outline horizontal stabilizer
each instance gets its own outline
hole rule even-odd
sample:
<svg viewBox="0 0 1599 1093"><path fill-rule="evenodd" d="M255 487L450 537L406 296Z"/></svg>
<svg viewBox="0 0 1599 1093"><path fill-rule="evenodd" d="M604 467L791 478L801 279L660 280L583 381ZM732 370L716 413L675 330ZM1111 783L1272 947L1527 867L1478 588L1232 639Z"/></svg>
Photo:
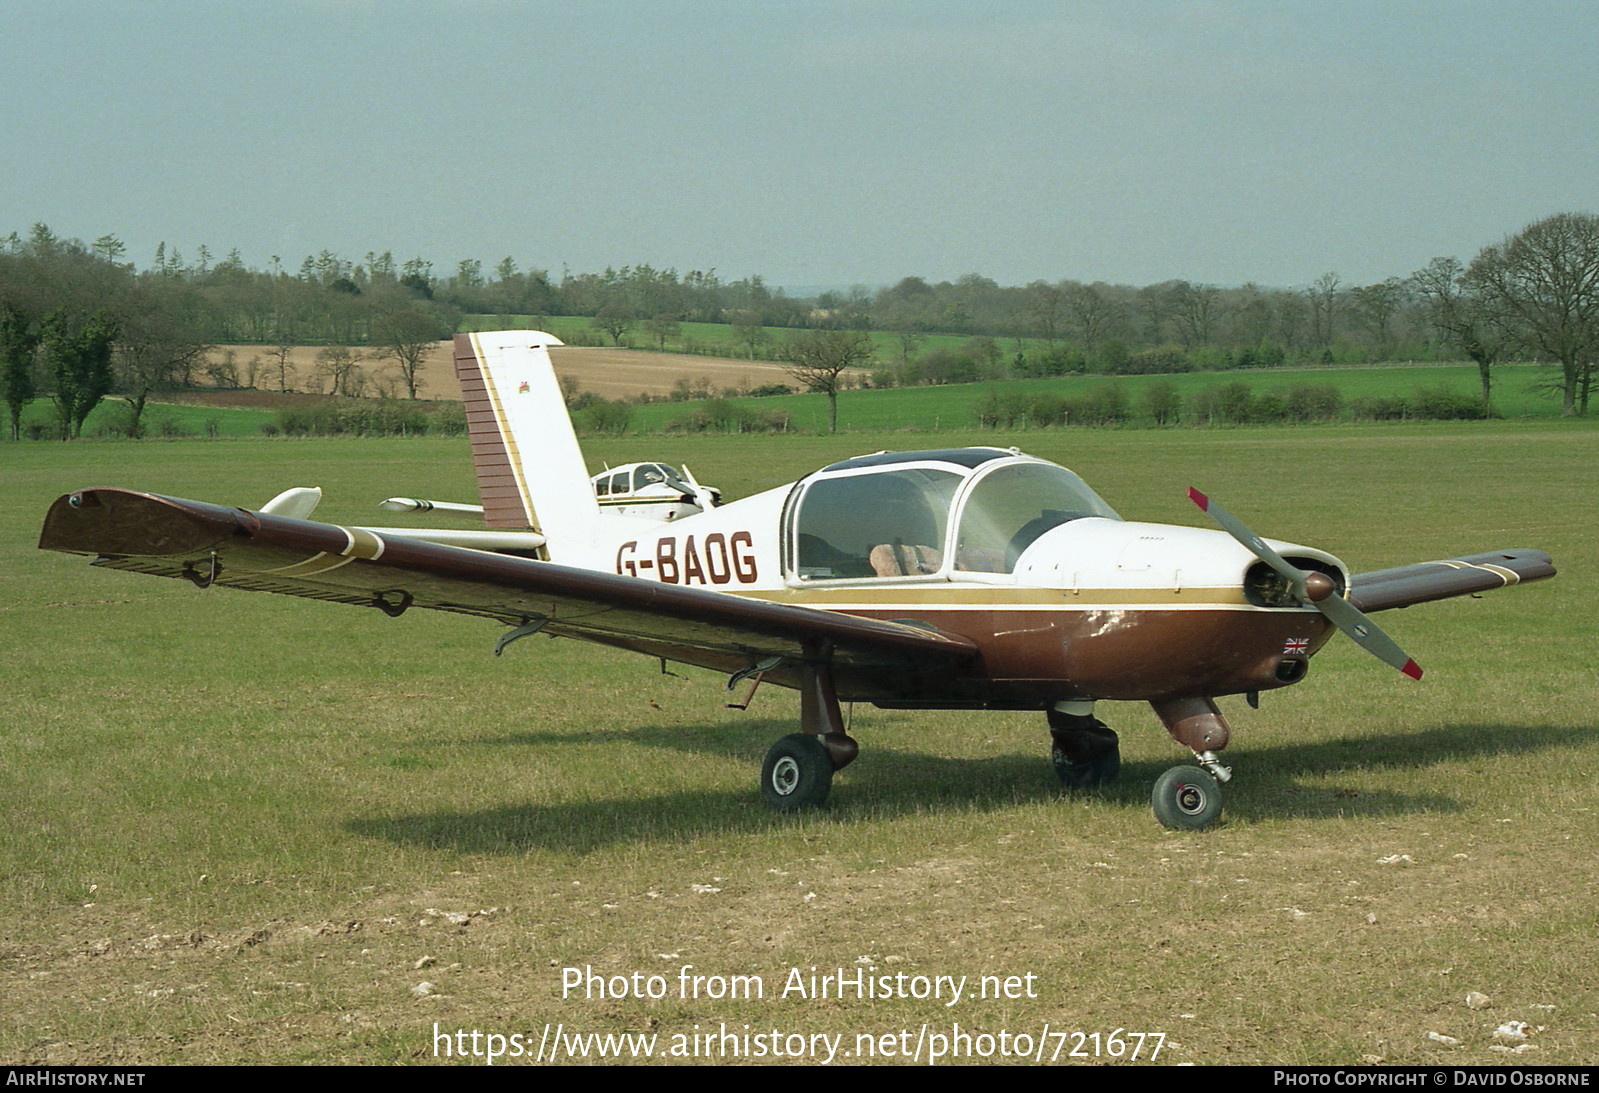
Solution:
<svg viewBox="0 0 1599 1093"><path fill-rule="evenodd" d="M398 512L439 512L466 515L484 516L483 506L459 503L400 497L392 497L379 502L379 507L387 511Z"/></svg>
<svg viewBox="0 0 1599 1093"><path fill-rule="evenodd" d="M319 503L322 497L322 490L317 487L300 487L286 490L271 499L261 508L262 512L302 519L308 519Z"/></svg>

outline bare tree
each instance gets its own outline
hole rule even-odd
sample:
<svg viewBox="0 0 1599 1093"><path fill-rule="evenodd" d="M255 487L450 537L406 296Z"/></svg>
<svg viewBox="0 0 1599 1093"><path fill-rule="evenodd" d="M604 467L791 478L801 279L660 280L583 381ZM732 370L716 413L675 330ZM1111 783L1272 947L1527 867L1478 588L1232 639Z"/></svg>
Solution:
<svg viewBox="0 0 1599 1093"><path fill-rule="evenodd" d="M1100 285L1084 285L1073 282L1064 288L1068 313L1086 352L1093 353L1102 339L1110 333L1120 317L1119 306L1102 291Z"/></svg>
<svg viewBox="0 0 1599 1093"><path fill-rule="evenodd" d="M1254 283L1246 283L1237 291L1235 300L1230 312L1230 325L1233 340L1239 344L1257 348L1270 337L1273 317L1270 297Z"/></svg>
<svg viewBox="0 0 1599 1093"><path fill-rule="evenodd" d="M873 345L870 337L865 331L824 329L809 331L794 338L782 348L787 373L811 390L826 394L829 401L828 432L836 432L837 398L846 370L867 366L873 357Z"/></svg>
<svg viewBox="0 0 1599 1093"><path fill-rule="evenodd" d="M1172 283L1170 290L1173 318L1183 345L1190 350L1198 346L1211 343L1220 307L1220 290L1214 285L1195 285L1185 280Z"/></svg>
<svg viewBox="0 0 1599 1093"><path fill-rule="evenodd" d="M908 367L913 353L925 339L923 335L908 328L901 328L895 331L895 337L900 353L900 363L902 368Z"/></svg>
<svg viewBox="0 0 1599 1093"><path fill-rule="evenodd" d="M734 339L745 345L748 359L754 361L756 348L769 339L769 334L765 329L759 312L751 309L740 309L729 313L728 320L733 328Z"/></svg>
<svg viewBox="0 0 1599 1093"><path fill-rule="evenodd" d="M1397 278L1390 278L1380 283L1352 288L1349 295L1353 310L1370 337L1377 359L1386 360L1391 357L1394 343L1393 321L1405 299L1407 291L1404 282Z"/></svg>
<svg viewBox="0 0 1599 1093"><path fill-rule="evenodd" d="M272 347L268 354L271 370L276 372L279 393L290 391L290 383L295 375L295 368L291 360L294 344L281 343Z"/></svg>
<svg viewBox="0 0 1599 1093"><path fill-rule="evenodd" d="M139 288L125 301L116 339L117 385L127 397L129 406L128 436L140 437L142 416L149 395L156 390L188 387L214 347L206 337L207 315L198 296L181 285L163 286L153 293Z"/></svg>
<svg viewBox="0 0 1599 1093"><path fill-rule="evenodd" d="M1427 267L1412 274L1411 284L1424 306L1428 320L1443 340L1465 353L1478 367L1484 411L1491 414L1491 368L1508 349L1510 342L1503 315L1494 308L1492 300L1474 283L1467 280L1464 266L1454 257L1435 257Z"/></svg>
<svg viewBox="0 0 1599 1093"><path fill-rule="evenodd" d="M360 363L364 358L362 354L344 346L329 346L319 351L316 357L316 373L319 385L322 379L327 379L331 394L352 397L356 396L364 386L364 377L361 372Z"/></svg>
<svg viewBox="0 0 1599 1093"><path fill-rule="evenodd" d="M1515 236L1481 251L1468 268L1467 276L1512 323L1518 340L1531 350L1561 365L1563 414L1585 414L1599 352L1599 215L1562 213L1534 223Z"/></svg>
<svg viewBox="0 0 1599 1093"><path fill-rule="evenodd" d="M1312 334L1314 343L1325 348L1330 347L1336 335L1336 319L1342 301L1341 278L1336 272L1328 272L1319 277L1313 286L1304 293L1311 310Z"/></svg>
<svg viewBox="0 0 1599 1093"><path fill-rule="evenodd" d="M375 342L379 348L379 357L393 360L410 399L416 400L421 385L419 373L421 368L430 358L438 340L438 324L428 316L413 308L403 308L380 316L375 327Z"/></svg>
<svg viewBox="0 0 1599 1093"><path fill-rule="evenodd" d="M1028 316L1040 336L1051 346L1059 335L1065 309L1064 295L1059 288L1040 280L1030 283L1026 289L1026 296Z"/></svg>

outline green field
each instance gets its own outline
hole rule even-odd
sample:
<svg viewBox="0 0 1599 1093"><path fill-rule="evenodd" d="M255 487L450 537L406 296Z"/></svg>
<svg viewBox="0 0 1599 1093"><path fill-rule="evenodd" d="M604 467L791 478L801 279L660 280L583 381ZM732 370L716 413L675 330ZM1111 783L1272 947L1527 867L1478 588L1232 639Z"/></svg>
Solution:
<svg viewBox="0 0 1599 1093"><path fill-rule="evenodd" d="M1040 715L851 711L863 757L838 777L826 809L798 817L768 813L755 787L762 754L796 719L794 695L764 687L747 714L726 709L721 678L571 641L528 639L490 656L498 626L464 617L370 611L105 571L34 547L43 510L63 491L116 484L253 506L291 485L323 485L325 520L398 524L374 502L394 493L470 501L475 491L465 439L0 445L0 625L4 626L5 719L0 730L0 969L8 994L0 1060L15 1064L435 1062L435 1030L525 1035L627 1032L671 1038L721 1030L885 1037L1000 1033L1104 1056L1114 1030L1165 1034L1157 1063L1592 1064L1599 1035L1594 847L1599 844L1594 489L1599 433L1591 423L1539 420L1461 424L990 433L652 438L586 441L592 463L669 458L734 496L779 484L828 460L885 447L1014 444L1077 469L1126 517L1202 524L1183 487L1199 486L1264 534L1330 548L1357 570L1498 547L1541 546L1562 570L1553 582L1380 615L1379 621L1428 671L1413 684L1340 640L1318 656L1306 683L1246 704L1222 700L1235 732L1225 823L1204 833L1168 833L1151 818L1147 792L1158 772L1183 757L1145 705L1103 703L1099 713L1123 734L1124 778L1113 788L1069 800L1058 793ZM1016 979L1016 997L932 1000L781 998L792 969ZM562 997L567 968L665 978L665 999ZM697 976L759 976L764 998L679 998L681 967ZM1495 1052L1494 1028L1510 1020L1534 1026L1525 1055Z"/></svg>
<svg viewBox="0 0 1599 1093"><path fill-rule="evenodd" d="M147 437L253 437L261 435L261 425L276 420L275 412L265 410L153 402L147 404L141 425ZM84 438L120 438L126 435L129 407L121 397L104 399L89 415L81 432ZM33 432L43 439L58 435L59 425L54 404L50 399L36 399L24 407L20 424L25 440Z"/></svg>
<svg viewBox="0 0 1599 1093"><path fill-rule="evenodd" d="M1127 426L1140 427L1152 424L1144 409L1145 390L1153 383L1170 383L1185 402L1184 424L1194 424L1186 408L1195 393L1242 381L1257 395L1284 391L1298 384L1332 384L1342 394L1347 418L1352 400L1413 396L1417 391L1444 388L1475 398L1477 375L1473 366L1456 364L1286 369L1137 377L1080 376L953 385L843 391L838 398L840 432L936 432L976 428L979 408L991 397L1020 393L1079 397L1109 385L1123 389L1131 415ZM255 437L279 416L271 410L151 402L143 419L146 437ZM1553 371L1542 366L1516 365L1495 370L1494 408L1503 419L1558 417L1560 404L1549 388ZM827 405L824 395L810 393L766 398L737 397L725 400L750 415L787 415L790 431L817 433L826 431ZM708 404L703 401L649 403L632 407L629 433L656 433L678 430L677 424ZM120 398L109 398L93 411L84 427L85 438L119 438L125 435L127 406ZM39 398L24 409L23 434L53 435L56 428L53 403Z"/></svg>
<svg viewBox="0 0 1599 1093"><path fill-rule="evenodd" d="M1132 377L1086 376L872 390L846 390L838 398L840 431L934 431L976 428L978 408L991 393L1048 393L1069 397L1081 396L1109 384L1124 389L1133 424L1149 424L1143 407L1144 393L1151 383L1170 383L1186 403L1196 392L1242 381L1256 395L1287 390L1297 384L1333 384L1341 391L1346 409L1353 399L1411 396L1421 389L1444 387L1475 398L1480 386L1474 365L1400 365L1351 368L1316 367ZM1547 390L1553 371L1540 366L1520 365L1496 369L1494 384L1495 412L1506 418L1559 416L1559 399ZM754 413L781 411L790 414L792 427L804 431L825 431L827 418L826 397L818 393L762 398L735 398L727 400ZM701 403L654 403L634 408L631 427L635 431L659 431Z"/></svg>

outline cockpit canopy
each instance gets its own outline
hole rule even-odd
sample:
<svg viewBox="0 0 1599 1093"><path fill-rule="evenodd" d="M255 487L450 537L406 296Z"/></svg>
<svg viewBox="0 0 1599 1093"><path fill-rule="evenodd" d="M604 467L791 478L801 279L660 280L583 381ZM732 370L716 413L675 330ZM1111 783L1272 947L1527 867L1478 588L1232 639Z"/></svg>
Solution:
<svg viewBox="0 0 1599 1093"><path fill-rule="evenodd" d="M1070 520L1088 517L1119 519L1118 515L1072 471L1011 449L972 448L881 454L836 463L802 481L788 508L788 567L802 581L914 578L958 572L1009 574L1022 554L1042 534Z"/></svg>
<svg viewBox="0 0 1599 1093"><path fill-rule="evenodd" d="M641 493L653 486L661 486L665 489L651 492L664 493L668 490L692 495L694 489L683 480L678 471L664 463L652 463L631 464L596 476L592 479L597 497L601 497Z"/></svg>

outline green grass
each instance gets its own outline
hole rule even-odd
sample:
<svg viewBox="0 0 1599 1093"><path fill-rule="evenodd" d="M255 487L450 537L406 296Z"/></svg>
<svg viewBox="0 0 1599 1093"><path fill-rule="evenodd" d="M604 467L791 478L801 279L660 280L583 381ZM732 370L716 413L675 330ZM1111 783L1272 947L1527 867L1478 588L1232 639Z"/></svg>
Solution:
<svg viewBox="0 0 1599 1093"><path fill-rule="evenodd" d="M261 435L261 425L276 420L275 412L264 410L165 403L152 401L146 404L142 424L147 437L252 437ZM127 402L118 396L102 400L86 419L82 433L85 439L125 437L129 412ZM25 407L21 418L22 436L27 437L32 429L47 437L56 435L59 427L54 404L50 399L35 399Z"/></svg>
<svg viewBox="0 0 1599 1093"><path fill-rule="evenodd" d="M1124 780L1076 800L1057 795L1039 715L852 711L863 752L818 814L780 818L760 806L755 774L767 745L795 727L794 695L764 687L747 714L728 710L719 677L562 640L524 640L492 658L496 626L467 618L368 611L103 571L33 547L43 510L62 491L109 483L254 506L289 485L324 485L328 520L399 522L373 506L389 494L471 499L467 443L460 439L0 445L0 626L6 636L0 749L0 961L12 1016L0 1034L0 1059L31 1063L431 1062L433 1027L538 1035L548 1020L578 1032L762 1029L799 1033L934 1031L1148 1030L1168 1034L1160 1063L1590 1064L1599 1023L1599 924L1593 911L1595 646L1593 477L1599 432L1587 422L1537 421L1460 425L922 434L914 446L1011 442L1074 467L1126 516L1201 524L1182 488L1196 484L1265 534L1328 547L1358 570L1500 546L1542 546L1562 568L1554 582L1386 614L1379 620L1428 670L1414 685L1341 641L1321 653L1304 685L1266 696L1259 711L1224 699L1235 733L1225 824L1202 834L1170 834L1153 823L1146 794L1157 773L1181 758L1145 706L1107 702L1099 712L1123 734ZM826 461L903 442L903 438L786 436L590 440L591 462L670 458L734 495L774 486ZM775 999L788 971L864 967L926 975L1036 975L1037 997L942 1004L909 1000ZM760 975L769 995L759 1002L562 998L563 968L674 976L684 963L702 975ZM1491 1029L1509 1019L1543 1026L1525 1057L1493 1053ZM1461 1004L1473 989L1493 999L1485 1011ZM1426 1041L1430 1030L1460 1038L1457 1049Z"/></svg>

